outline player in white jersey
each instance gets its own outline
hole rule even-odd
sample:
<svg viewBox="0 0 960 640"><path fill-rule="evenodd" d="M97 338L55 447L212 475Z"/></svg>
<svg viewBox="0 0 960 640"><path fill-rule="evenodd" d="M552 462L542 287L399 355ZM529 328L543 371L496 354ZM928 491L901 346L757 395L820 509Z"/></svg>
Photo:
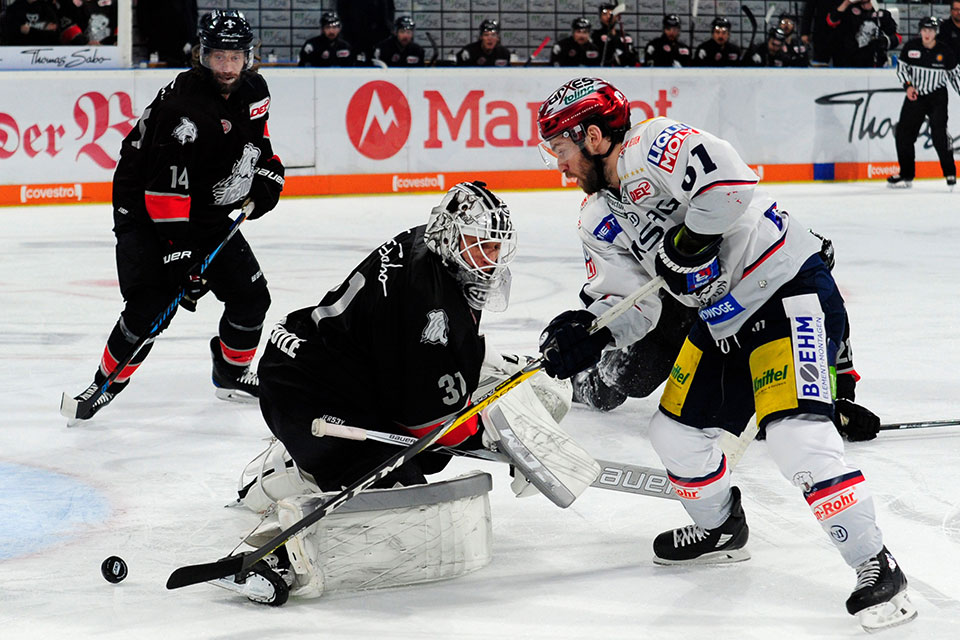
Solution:
<svg viewBox="0 0 960 640"><path fill-rule="evenodd" d="M844 330L844 302L820 254L821 241L803 228L769 195L757 188L758 178L729 143L687 124L661 117L630 126L629 102L617 88L597 78L579 78L566 83L541 105L538 119L544 150L556 159L558 168L587 192L580 233L599 241L587 255L599 274L582 290L584 309L565 312L550 322L540 339L547 373L564 379L596 363L605 347L624 347L643 337L657 322L661 304L653 295L597 333L587 332L594 318L658 274L676 298L699 312L680 351L650 426L650 438L694 524L662 533L654 541L655 562L661 565L746 561L748 530L737 487L732 487L726 461L717 441L723 429L738 436L754 414L767 434L768 449L784 476L801 489L817 520L857 575L857 584L845 606L869 631L905 622L917 615L906 594L907 580L884 544L862 473L845 462L842 439L831 423L836 355ZM594 202L603 199L610 210L602 219L589 221Z"/></svg>

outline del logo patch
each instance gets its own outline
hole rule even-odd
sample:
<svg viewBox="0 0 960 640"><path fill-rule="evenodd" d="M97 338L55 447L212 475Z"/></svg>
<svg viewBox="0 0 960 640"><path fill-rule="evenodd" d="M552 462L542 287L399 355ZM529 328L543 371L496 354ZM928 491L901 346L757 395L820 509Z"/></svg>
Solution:
<svg viewBox="0 0 960 640"><path fill-rule="evenodd" d="M266 96L263 100L250 104L250 119L253 120L262 117L267 114L268 110L269 110L270 98Z"/></svg>

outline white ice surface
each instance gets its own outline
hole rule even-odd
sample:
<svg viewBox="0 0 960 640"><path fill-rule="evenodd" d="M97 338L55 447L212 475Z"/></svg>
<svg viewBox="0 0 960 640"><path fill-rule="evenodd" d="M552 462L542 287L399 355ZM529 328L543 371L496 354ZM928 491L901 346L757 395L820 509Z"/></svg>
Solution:
<svg viewBox="0 0 960 640"><path fill-rule="evenodd" d="M689 522L677 502L591 489L566 511L539 497L517 500L510 491L506 468L490 463L453 459L444 477L477 467L493 474L494 559L488 567L462 579L430 585L290 602L280 609L262 607L206 584L167 592L166 577L180 565L212 561L230 552L256 519L248 513L227 508L244 464L260 451L268 432L255 406L225 403L214 398L207 345L222 308L210 295L195 314L180 312L119 400L88 424L68 430L57 410L61 390L76 394L88 385L121 304L116 282L109 206L0 208L0 387L5 404L0 431L0 638L250 638L543 638L845 638L864 634L842 606L855 580L795 489L780 477L762 442L752 445L736 472L751 530L751 561L717 568L663 568L651 564L651 540L659 531ZM873 184L772 185L782 207L835 241L837 277L848 302L860 382L857 399L889 422L960 417L955 270L960 252L960 194L947 194L941 181L918 181L912 191L892 192ZM882 434L873 442L848 445L848 458L863 470L874 493L884 539L908 574L919 619L881 638L960 638L960 427ZM268 217L242 226L270 282L273 304L266 323L271 327L285 312L314 303L374 247L403 228L424 222L438 195L285 200ZM580 194L569 192L504 193L520 233L511 308L484 318L485 332L505 351L534 353L540 328L559 311L576 306L583 264L575 232ZM597 457L659 467L645 435L657 398L632 400L608 415L575 406L563 426ZM111 586L100 576L99 563L113 553L128 561L129 578Z"/></svg>

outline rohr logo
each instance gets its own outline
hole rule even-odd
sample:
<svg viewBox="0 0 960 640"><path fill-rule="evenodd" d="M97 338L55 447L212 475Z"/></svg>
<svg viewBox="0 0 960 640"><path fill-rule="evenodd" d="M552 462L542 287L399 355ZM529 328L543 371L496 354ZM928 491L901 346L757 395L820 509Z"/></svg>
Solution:
<svg viewBox="0 0 960 640"><path fill-rule="evenodd" d="M348 104L346 116L347 131L352 144L362 155L375 160L382 160L392 157L404 146L410 133L411 115L409 105L402 91L393 84L383 81L372 81L360 87L355 93Z"/></svg>

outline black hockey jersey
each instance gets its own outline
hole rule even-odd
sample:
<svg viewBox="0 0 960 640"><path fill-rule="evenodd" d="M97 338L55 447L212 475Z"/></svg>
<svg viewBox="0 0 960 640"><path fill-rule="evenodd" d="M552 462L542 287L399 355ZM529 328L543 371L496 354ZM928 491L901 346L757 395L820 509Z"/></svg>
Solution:
<svg viewBox="0 0 960 640"><path fill-rule="evenodd" d="M570 36L561 40L552 48L550 62L552 66L562 67L583 66L598 66L600 62L600 52L590 39L583 45L578 44L573 37Z"/></svg>
<svg viewBox="0 0 960 640"><path fill-rule="evenodd" d="M389 67L422 67L425 63L425 51L422 46L412 41L405 47L401 47L399 42L394 35L378 43L373 52L373 58L382 61Z"/></svg>
<svg viewBox="0 0 960 640"><path fill-rule="evenodd" d="M262 380L271 378L311 396L321 394L334 409L339 405L348 416L360 412L370 415L374 423L401 425L418 437L465 406L478 384L485 342L478 332L479 312L470 308L455 277L424 244L424 226L414 227L383 243L352 271L345 281L325 295L318 305L289 313L272 333L270 341L290 358L264 358L257 369ZM477 431L474 420L449 433L440 443L454 445Z"/></svg>
<svg viewBox="0 0 960 640"><path fill-rule="evenodd" d="M938 39L949 45L953 51L956 58L960 59L960 27L953 23L952 19L946 19L941 24L938 35Z"/></svg>
<svg viewBox="0 0 960 640"><path fill-rule="evenodd" d="M691 48L685 43L679 40L670 40L666 35L662 35L649 42L644 51L644 65L652 67L670 67L681 66L686 67L691 65Z"/></svg>
<svg viewBox="0 0 960 640"><path fill-rule="evenodd" d="M602 59L602 66L611 66L628 67L635 66L639 60L635 50L632 37L624 34L619 26L609 31L605 26L594 30L591 35L591 39L601 53Z"/></svg>
<svg viewBox="0 0 960 640"><path fill-rule="evenodd" d="M740 47L728 41L722 46L711 38L699 45L696 49L694 56L693 64L697 66L719 67L738 66L740 63L741 51Z"/></svg>
<svg viewBox="0 0 960 640"><path fill-rule="evenodd" d="M267 131L270 96L266 82L259 74L244 72L240 86L226 101L205 70L193 69L181 73L160 91L123 142L113 184L114 222L117 233L134 226L155 225L161 236L179 245L198 246L219 240L230 224L229 213L240 207L250 191L255 167L274 156Z"/></svg>
<svg viewBox="0 0 960 640"><path fill-rule="evenodd" d="M790 49L785 46L771 53L767 42L762 42L751 47L743 54L742 65L756 67L790 67L796 65L796 61Z"/></svg>
<svg viewBox="0 0 960 640"><path fill-rule="evenodd" d="M835 30L837 44L833 61L835 67L882 67L887 63L887 51L900 45L902 39L896 31L897 25L890 12L884 9L862 10L859 5L855 5L842 12L835 9L831 10L827 18L827 26Z"/></svg>
<svg viewBox="0 0 960 640"><path fill-rule="evenodd" d="M502 67L509 66L510 62L510 51L501 44L497 44L492 51L488 52L483 51L480 41L476 41L467 45L460 50L456 57L456 64L459 66L475 66L484 67L495 66Z"/></svg>
<svg viewBox="0 0 960 640"><path fill-rule="evenodd" d="M352 46L345 40L339 37L332 40L323 35L306 40L300 52L298 66L323 67L352 67L356 65L357 57Z"/></svg>

